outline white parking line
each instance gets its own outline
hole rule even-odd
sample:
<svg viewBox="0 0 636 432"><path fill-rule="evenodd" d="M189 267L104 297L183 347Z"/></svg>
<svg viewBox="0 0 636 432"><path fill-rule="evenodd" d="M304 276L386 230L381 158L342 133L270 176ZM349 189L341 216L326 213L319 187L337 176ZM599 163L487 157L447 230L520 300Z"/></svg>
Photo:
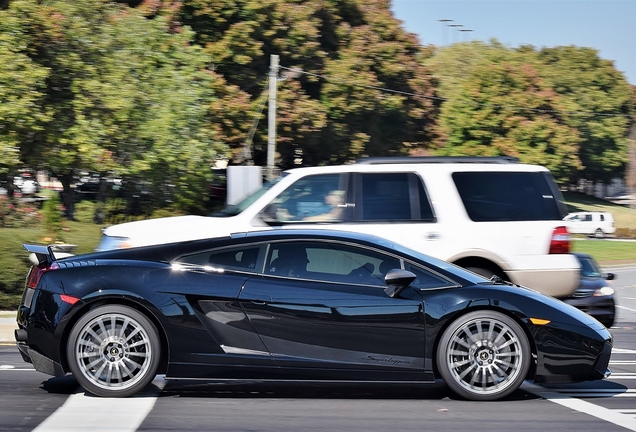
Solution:
<svg viewBox="0 0 636 432"><path fill-rule="evenodd" d="M629 308L621 305L616 305L616 309L617 308L630 311L632 312L636 312L636 309Z"/></svg>
<svg viewBox="0 0 636 432"><path fill-rule="evenodd" d="M156 396L147 396L123 398L103 398L91 396L83 392L70 395L66 402L37 427L32 431L37 432L72 432L76 431L107 432L135 432L153 408L157 398ZM165 382L163 377L158 377L154 383L157 387L162 387Z"/></svg>
<svg viewBox="0 0 636 432"><path fill-rule="evenodd" d="M632 379L636 379L636 373L612 373L609 379L612 380L619 380Z"/></svg>
<svg viewBox="0 0 636 432"><path fill-rule="evenodd" d="M582 413L586 413L600 419L625 428L636 432L636 418L617 410L612 410L575 398L553 391L544 388L532 383L526 382L522 385L522 389L550 401Z"/></svg>
<svg viewBox="0 0 636 432"><path fill-rule="evenodd" d="M631 398L636 397L636 390L632 389L625 389L621 390L613 389L600 389L596 388L586 389L579 388L577 389L558 389L559 394L580 398L584 397L586 398L605 397L603 398L612 397L627 397Z"/></svg>
<svg viewBox="0 0 636 432"><path fill-rule="evenodd" d="M624 349L613 347L612 350L612 354L636 354L636 350L628 349Z"/></svg>

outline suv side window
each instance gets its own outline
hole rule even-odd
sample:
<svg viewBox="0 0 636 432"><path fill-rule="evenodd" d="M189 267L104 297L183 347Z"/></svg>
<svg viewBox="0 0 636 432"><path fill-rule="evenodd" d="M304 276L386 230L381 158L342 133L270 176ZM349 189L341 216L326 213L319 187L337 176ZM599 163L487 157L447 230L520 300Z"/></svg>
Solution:
<svg viewBox="0 0 636 432"><path fill-rule="evenodd" d="M323 221L336 222L348 219L347 204L347 174L323 174L303 177L283 191L265 208L263 216L267 221L279 222L298 221Z"/></svg>
<svg viewBox="0 0 636 432"><path fill-rule="evenodd" d="M559 207L560 196L555 196L559 191L553 191L547 177L542 172L454 172L452 176L462 200L467 213L471 220L476 222L509 221L561 220L563 216Z"/></svg>
<svg viewBox="0 0 636 432"><path fill-rule="evenodd" d="M356 220L369 221L407 221L430 222L435 221L433 210L421 180L415 173L365 173L356 175L356 194L358 198L356 209Z"/></svg>

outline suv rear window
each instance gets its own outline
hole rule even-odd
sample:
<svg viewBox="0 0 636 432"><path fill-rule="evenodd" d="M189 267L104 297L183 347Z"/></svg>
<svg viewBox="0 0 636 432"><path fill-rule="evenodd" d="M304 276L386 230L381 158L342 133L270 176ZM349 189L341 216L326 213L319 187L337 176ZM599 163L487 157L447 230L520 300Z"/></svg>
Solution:
<svg viewBox="0 0 636 432"><path fill-rule="evenodd" d="M541 172L456 172L452 176L469 217L475 222L504 221L560 220L564 217L561 194L549 173Z"/></svg>

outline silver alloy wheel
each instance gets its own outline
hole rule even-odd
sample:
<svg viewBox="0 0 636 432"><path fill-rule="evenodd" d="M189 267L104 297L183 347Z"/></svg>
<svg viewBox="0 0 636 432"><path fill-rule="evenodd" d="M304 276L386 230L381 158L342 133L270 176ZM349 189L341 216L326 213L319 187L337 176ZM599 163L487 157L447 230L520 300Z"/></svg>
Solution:
<svg viewBox="0 0 636 432"><path fill-rule="evenodd" d="M135 311L125 307L113 306L102 311L96 310L78 322L72 333L68 352L71 370L82 386L92 393L102 396L128 396L136 392L150 382L156 373L158 362L158 338L152 324L142 315Z"/></svg>
<svg viewBox="0 0 636 432"><path fill-rule="evenodd" d="M456 321L444 334L438 355L439 369L448 385L459 394L470 399L483 400L499 399L517 389L527 375L530 362L530 350L526 335L516 322L501 313L490 311L480 311L468 314Z"/></svg>

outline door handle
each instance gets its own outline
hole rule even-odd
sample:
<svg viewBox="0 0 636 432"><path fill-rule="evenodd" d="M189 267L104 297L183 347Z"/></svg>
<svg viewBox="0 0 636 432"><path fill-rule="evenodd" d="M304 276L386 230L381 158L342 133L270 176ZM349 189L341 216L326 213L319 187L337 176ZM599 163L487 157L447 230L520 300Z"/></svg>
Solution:
<svg viewBox="0 0 636 432"><path fill-rule="evenodd" d="M263 300L252 300L251 303L256 305L260 305L263 306L268 304L268 302Z"/></svg>

